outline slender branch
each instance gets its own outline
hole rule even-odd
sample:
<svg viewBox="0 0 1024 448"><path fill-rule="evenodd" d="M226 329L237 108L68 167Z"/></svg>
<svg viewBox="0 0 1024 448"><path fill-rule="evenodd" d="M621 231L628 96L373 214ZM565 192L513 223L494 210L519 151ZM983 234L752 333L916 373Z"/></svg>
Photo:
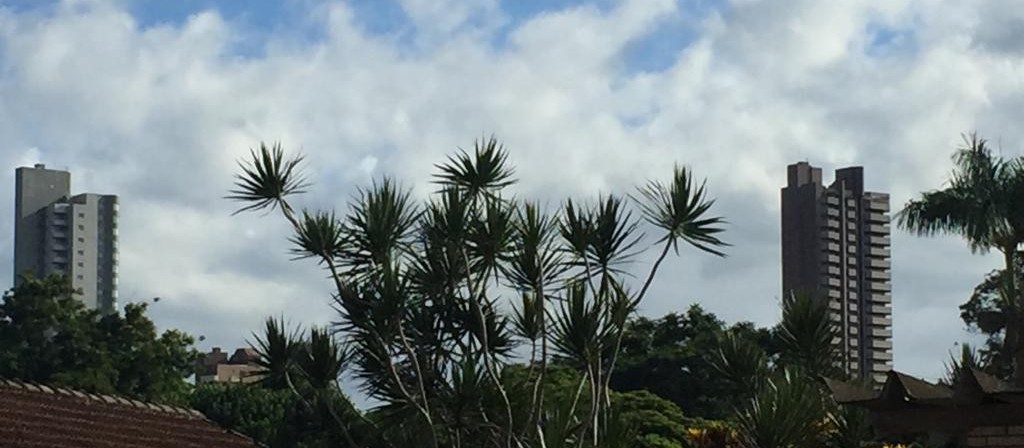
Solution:
<svg viewBox="0 0 1024 448"><path fill-rule="evenodd" d="M489 346L489 338L485 315L483 310L482 299L484 292L485 280L488 275L488 269L484 270L476 281L476 285L474 286L467 249L463 246L461 251L465 262L466 279L470 294L470 301L476 303L477 316L480 320L480 333L482 350L484 354L484 360L485 368L498 390L505 407L508 426L506 430L506 447L511 448L514 424L511 405L506 391L499 378L493 365L493 361Z"/></svg>
<svg viewBox="0 0 1024 448"><path fill-rule="evenodd" d="M542 419L542 415L544 403L544 389L543 384L545 380L546 376L548 353L548 342L547 321L544 290L543 289L543 284L538 278L535 285L537 305L539 312L538 317L539 329L541 336L541 351L539 373L533 388L531 414L538 432L543 434Z"/></svg>
<svg viewBox="0 0 1024 448"><path fill-rule="evenodd" d="M433 447L438 448L439 443L436 431L434 427L433 420L428 409L416 401L402 382L401 378L393 361L389 353L384 353L384 360L387 364L390 372L395 382L405 399L409 401L420 413L425 419L431 431ZM387 346L376 331L372 331L373 335L382 348L387 352ZM424 395L424 400L426 403L426 398Z"/></svg>
<svg viewBox="0 0 1024 448"><path fill-rule="evenodd" d="M653 265L651 271L650 271L640 292L634 302L639 303L645 295L653 281L654 278L661 264L666 257L672 245L673 240L671 238L667 238L663 249Z"/></svg>
<svg viewBox="0 0 1024 448"><path fill-rule="evenodd" d="M612 378L620 350L623 337L625 333L625 326L618 329L615 345L611 357L608 372L602 387L602 391L604 395L606 410L610 408L611 404L610 391L610 382ZM648 290L661 264L666 257L671 247L672 239L666 239L665 244L659 256L654 263L640 292L632 302L638 305Z"/></svg>
<svg viewBox="0 0 1024 448"><path fill-rule="evenodd" d="M429 412L430 406L424 383L423 376L419 361L406 336L401 322L397 324L402 345L413 364L417 377L417 383L422 399L425 413L427 417L428 424L431 426L431 430L434 435L434 443L436 448L438 442L432 419Z"/></svg>
<svg viewBox="0 0 1024 448"><path fill-rule="evenodd" d="M571 406L568 413L568 417L566 425L563 431L567 431L571 425L571 417L575 414L577 406L582 395L583 388L586 382L586 378L585 376L581 378L573 399Z"/></svg>

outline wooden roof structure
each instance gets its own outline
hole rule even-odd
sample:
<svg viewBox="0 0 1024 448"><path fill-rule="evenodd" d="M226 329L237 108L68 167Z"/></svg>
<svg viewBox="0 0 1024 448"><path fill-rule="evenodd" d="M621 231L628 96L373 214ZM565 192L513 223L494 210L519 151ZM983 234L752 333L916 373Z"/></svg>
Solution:
<svg viewBox="0 0 1024 448"><path fill-rule="evenodd" d="M953 386L932 383L895 371L890 371L881 389L874 389L867 385L829 379L825 380L837 403L861 407L870 411L873 426L882 435L896 435L926 432L950 434L964 434L977 427L996 426L1024 425L1024 388L1007 383L976 369L966 369Z"/></svg>

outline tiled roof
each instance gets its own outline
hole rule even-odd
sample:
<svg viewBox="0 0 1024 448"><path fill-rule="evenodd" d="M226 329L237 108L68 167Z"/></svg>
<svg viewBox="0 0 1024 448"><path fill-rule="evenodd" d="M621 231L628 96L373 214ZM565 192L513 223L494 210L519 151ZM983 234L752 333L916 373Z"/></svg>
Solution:
<svg viewBox="0 0 1024 448"><path fill-rule="evenodd" d="M195 410L148 403L111 396L87 394L69 389L56 388L0 379L0 445L13 448L62 447L116 448L139 447L165 448L218 447L230 448L258 446L250 438L219 427Z"/></svg>

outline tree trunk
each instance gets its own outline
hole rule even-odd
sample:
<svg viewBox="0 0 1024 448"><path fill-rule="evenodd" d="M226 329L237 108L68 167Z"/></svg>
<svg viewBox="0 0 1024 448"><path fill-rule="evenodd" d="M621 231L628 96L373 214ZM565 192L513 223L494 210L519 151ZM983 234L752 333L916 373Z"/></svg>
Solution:
<svg viewBox="0 0 1024 448"><path fill-rule="evenodd" d="M1004 349L1011 357L1013 368L1012 381L1018 385L1024 385L1024 344L1022 338L1021 300L1017 283L1017 245L1013 244L1003 249L1005 264L1004 275L1006 286L1006 297L1003 297L1004 303L1005 326Z"/></svg>

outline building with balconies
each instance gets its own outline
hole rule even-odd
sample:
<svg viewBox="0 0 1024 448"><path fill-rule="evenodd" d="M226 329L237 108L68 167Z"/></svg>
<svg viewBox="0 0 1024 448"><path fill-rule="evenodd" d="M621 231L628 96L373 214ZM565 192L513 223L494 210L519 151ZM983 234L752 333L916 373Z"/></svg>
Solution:
<svg viewBox="0 0 1024 448"><path fill-rule="evenodd" d="M841 347L843 371L855 377L869 376L878 383L884 382L886 373L892 368L891 313L891 282L889 194L864 191L863 170L860 166L835 170L835 181L826 186L822 181L821 169L804 162L788 165L788 183L781 191L782 214L782 283L784 296L795 293L809 294L829 302L829 308L841 334L835 343Z"/></svg>
<svg viewBox="0 0 1024 448"><path fill-rule="evenodd" d="M80 298L88 306L106 313L115 310L117 297L117 230L118 196L87 193L70 196L70 172L50 169L41 164L32 167L16 168L14 284L19 284L21 274L31 274L37 277L52 275L63 275L69 278L73 287L80 291Z"/></svg>

